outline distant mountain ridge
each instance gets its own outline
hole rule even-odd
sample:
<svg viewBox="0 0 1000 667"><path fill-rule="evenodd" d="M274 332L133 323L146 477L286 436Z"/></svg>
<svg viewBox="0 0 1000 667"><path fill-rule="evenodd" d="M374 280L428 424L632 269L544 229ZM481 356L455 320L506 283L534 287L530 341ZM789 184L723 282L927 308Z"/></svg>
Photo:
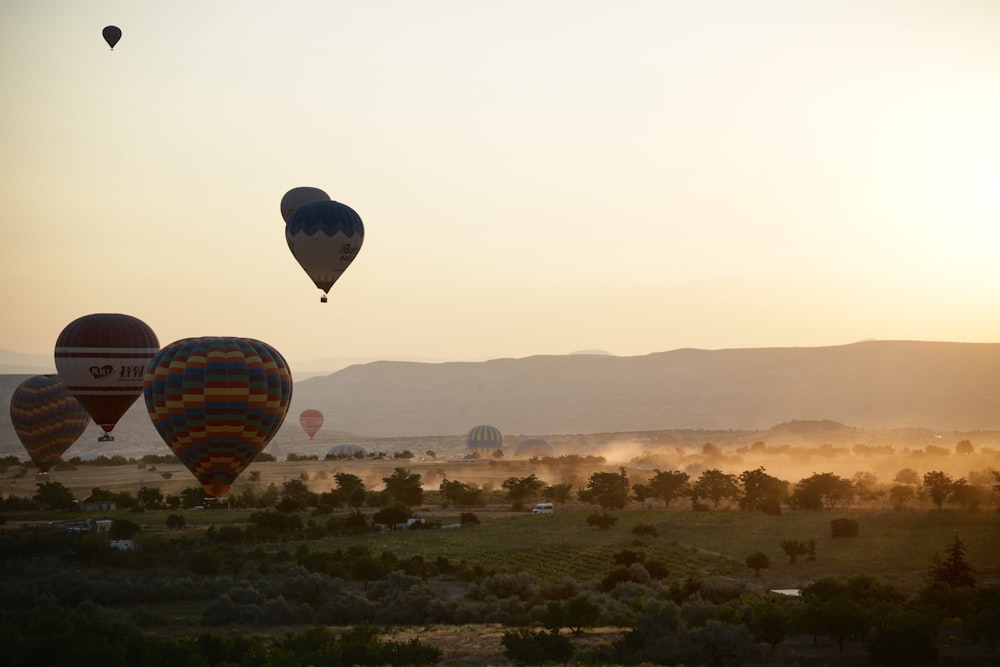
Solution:
<svg viewBox="0 0 1000 667"><path fill-rule="evenodd" d="M839 346L803 348L683 349L635 357L583 354L447 363L377 362L351 366L324 377L314 377L296 384L292 409L319 408L339 430L375 436L429 435L462 433L475 424L490 422L508 434L583 433L699 428L712 429L762 429L794 419L828 419L862 428L920 427L947 430L994 429L1000 427L1000 344L899 341L867 341Z"/></svg>
<svg viewBox="0 0 1000 667"><path fill-rule="evenodd" d="M683 349L631 357L584 353L471 362L438 362L378 361L353 365L328 375L296 380L289 415L271 446L274 451L294 451L307 444L297 418L303 409L318 408L325 414L325 426L313 447L345 437L402 438L413 436L457 436L482 423L495 425L508 436L604 433L693 429L762 431L795 420L827 420L858 429L918 428L945 431L1000 430L1000 344L894 341L868 341L839 346L708 350ZM163 447L139 398L116 428L119 447L134 447L134 452ZM21 451L6 409L0 412L0 453ZM7 403L16 386L27 375L0 375L0 399ZM95 447L96 425L79 446L86 452Z"/></svg>

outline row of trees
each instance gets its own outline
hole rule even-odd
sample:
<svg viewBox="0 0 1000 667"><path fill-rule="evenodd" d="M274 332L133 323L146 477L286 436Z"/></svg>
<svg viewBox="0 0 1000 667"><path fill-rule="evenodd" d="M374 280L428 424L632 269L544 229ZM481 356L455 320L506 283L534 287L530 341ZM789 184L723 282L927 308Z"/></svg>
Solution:
<svg viewBox="0 0 1000 667"><path fill-rule="evenodd" d="M706 502L717 508L724 502L734 504L743 510L779 513L785 504L794 509L828 509L848 506L856 501L876 501L887 494L876 486L872 475L860 472L851 480L832 473L815 473L793 485L767 473L765 468L760 467L735 475L715 468L704 471L693 481L687 472L676 470L661 471L657 469L647 482L631 485L623 467L619 473L602 472L591 475L586 487L576 494L581 501L600 506L604 510L625 508L632 499L639 502L660 501L667 507L681 498L690 499L695 509L707 509ZM932 471L925 474L919 487L899 483L887 492L896 507L901 507L921 493L929 498L939 510L948 502L965 509L973 509L992 499L990 493L1000 495L1000 473L992 471L994 482L991 489L971 485L963 478L956 480L944 472ZM504 488L518 488L518 484L509 479Z"/></svg>
<svg viewBox="0 0 1000 667"><path fill-rule="evenodd" d="M685 498L695 510L734 505L744 510L779 514L785 505L794 509L830 509L848 506L857 501L874 502L887 497L894 507L902 509L917 498L926 498L940 510L948 503L967 510L995 501L1000 492L1000 473L991 470L993 486L972 485L964 478L955 479L942 471L930 471L920 478L910 469L901 470L889 491L879 488L872 474L858 473L851 480L832 473L816 473L793 484L769 474L764 467L733 474L714 468L703 471L695 480L685 471L655 469L648 481L632 484L624 467L617 472L595 472L575 494L577 500L600 507L604 512L624 508L633 501L641 503L662 502L666 508ZM336 507L420 507L426 500L421 475L399 466L383 480L383 490L370 490L359 476L343 472L334 473L335 487L320 494L309 489L306 476L285 481L280 489L274 484L259 490L259 471L249 471L248 481L228 499L233 507L274 508L287 512L310 510L317 514L331 513ZM200 487L189 487L174 495L164 495L158 487L145 485L135 493L94 488L84 502L114 502L120 509L189 509L203 504L206 496ZM540 499L561 504L575 498L571 483L549 484L533 474L523 477L511 477L502 482L503 500L518 512ZM31 499L9 496L0 500L0 510L75 509L78 500L60 482L38 482L36 494ZM444 507L478 507L496 499L496 494L471 484L444 478L438 487L436 500Z"/></svg>

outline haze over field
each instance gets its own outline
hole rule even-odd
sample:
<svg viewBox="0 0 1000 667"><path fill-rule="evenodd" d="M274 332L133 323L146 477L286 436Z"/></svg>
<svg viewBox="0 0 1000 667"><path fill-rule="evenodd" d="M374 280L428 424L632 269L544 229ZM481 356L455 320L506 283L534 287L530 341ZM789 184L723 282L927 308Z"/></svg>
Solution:
<svg viewBox="0 0 1000 667"><path fill-rule="evenodd" d="M853 447L859 444L921 450L928 446L952 448L958 440L969 438L979 447L1000 447L1000 424L996 407L1000 400L1000 344L974 344L876 341L824 348L774 348L712 351L680 350L627 358L604 355L541 356L470 363L376 362L297 382L286 421L267 450L280 458L292 453L324 455L332 445L360 441L387 454L407 449L420 455L429 448L449 457L466 454L465 433L481 422L497 426L506 436L505 447L511 448L523 437L545 435L560 453L599 454L621 463L645 452L668 453L677 445L699 447L709 441L731 448L763 441L770 445ZM167 451L154 430L141 396L115 428L116 442L98 443L96 425L73 446L76 454L96 452L134 456ZM22 454L7 413L0 414L0 453ZM298 419L306 409L321 409L325 421L313 440L309 440ZM0 400L6 402L24 375L0 375ZM788 429L779 425L805 421ZM659 436L658 431L684 431ZM613 439L615 452L605 447Z"/></svg>
<svg viewBox="0 0 1000 667"><path fill-rule="evenodd" d="M3 84L0 213L8 232L0 254L0 348L48 356L61 329L78 315L118 311L141 317L165 343L191 335L238 335L264 339L290 360L350 359L479 360L598 349L629 357L673 349L837 345L865 339L1000 341L1000 284L995 259L1000 219L1000 7L994 2L799 2L795 0L482 3L456 1L138 3L10 0L0 5L0 80ZM358 210L366 225L365 247L324 304L286 248L277 204L286 189L314 185ZM100 36L111 22L124 32L113 52Z"/></svg>

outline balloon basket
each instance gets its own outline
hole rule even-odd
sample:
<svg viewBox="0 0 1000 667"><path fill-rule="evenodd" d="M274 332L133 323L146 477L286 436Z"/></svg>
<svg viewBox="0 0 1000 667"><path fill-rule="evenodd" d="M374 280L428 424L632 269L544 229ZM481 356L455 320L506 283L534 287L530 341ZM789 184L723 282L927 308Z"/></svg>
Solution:
<svg viewBox="0 0 1000 667"><path fill-rule="evenodd" d="M211 497L205 496L203 503L204 510L212 510L229 509L230 505L227 497Z"/></svg>
<svg viewBox="0 0 1000 667"><path fill-rule="evenodd" d="M110 434L105 434L100 436L96 439L100 442L108 442L113 441L116 439Z"/></svg>

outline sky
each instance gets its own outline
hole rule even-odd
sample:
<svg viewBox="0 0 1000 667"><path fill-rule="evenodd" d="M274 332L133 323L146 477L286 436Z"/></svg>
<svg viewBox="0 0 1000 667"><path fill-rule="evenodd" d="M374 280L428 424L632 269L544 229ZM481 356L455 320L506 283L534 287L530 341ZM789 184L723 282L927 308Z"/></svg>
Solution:
<svg viewBox="0 0 1000 667"><path fill-rule="evenodd" d="M0 247L0 349L49 355L63 326L89 312L123 312L146 321L164 344L190 335L248 336L270 343L294 364L330 357L471 360L601 350L626 357L674 349L840 345L868 338L1000 342L1000 2L965 0L527 1L493 3L450 0L134 2L5 0L0 6L0 215L6 240ZM278 201L296 186L317 186L358 212L366 225L364 247L326 302L287 249ZM110 23L124 35L112 52L100 35Z"/></svg>

